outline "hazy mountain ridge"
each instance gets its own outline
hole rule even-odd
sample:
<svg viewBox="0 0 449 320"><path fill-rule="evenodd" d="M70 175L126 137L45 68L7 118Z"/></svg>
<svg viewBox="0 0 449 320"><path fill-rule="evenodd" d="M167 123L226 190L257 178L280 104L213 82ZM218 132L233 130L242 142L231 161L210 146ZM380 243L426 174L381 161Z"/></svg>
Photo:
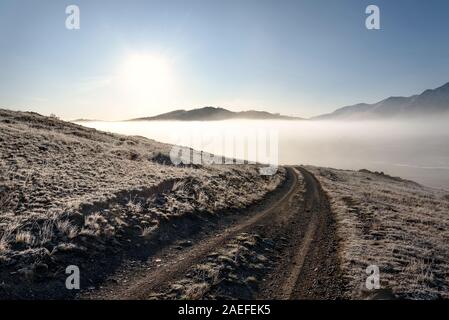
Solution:
<svg viewBox="0 0 449 320"><path fill-rule="evenodd" d="M449 114L449 83L435 89L429 89L418 95L414 95L409 97L390 97L379 102L372 104L362 103L354 105L343 107L331 113L311 118L315 120L325 120L346 119L357 120L369 119L404 118L402 119L424 116L437 116L443 114Z"/></svg>
<svg viewBox="0 0 449 320"><path fill-rule="evenodd" d="M444 85L435 89L428 89L419 94L407 97L393 96L372 104L364 103L360 103L340 108L330 113L310 118L309 120L352 120L395 119L410 119L429 116L437 117L443 115L449 115L449 82ZM180 109L150 117L143 117L130 119L125 121L215 121L236 119L259 120L306 120L304 118L282 115L278 113L272 113L265 111L250 110L246 111L235 112L219 107L214 107L209 106L190 110ZM102 120L80 119L71 121L81 123Z"/></svg>
<svg viewBox="0 0 449 320"><path fill-rule="evenodd" d="M247 111L235 112L222 108L216 107L205 107L188 110L181 109L151 117L145 117L128 120L131 121L151 121L164 120L187 121L214 121L234 119L245 119L262 120L269 119L292 120L302 120L302 118L281 115L278 113L271 113L264 111L259 111L251 110Z"/></svg>

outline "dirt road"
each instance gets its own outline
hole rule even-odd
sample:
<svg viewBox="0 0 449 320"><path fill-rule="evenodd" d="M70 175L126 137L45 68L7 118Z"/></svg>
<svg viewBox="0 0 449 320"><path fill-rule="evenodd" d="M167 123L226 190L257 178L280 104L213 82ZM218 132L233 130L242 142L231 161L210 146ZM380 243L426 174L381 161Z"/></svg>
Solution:
<svg viewBox="0 0 449 320"><path fill-rule="evenodd" d="M173 298L170 294L175 286L180 287L179 283L185 284L189 287L195 287L195 279L191 276L200 266L203 270L205 266L216 269L214 280L205 277L201 279L201 291L196 290L194 298L211 297L212 292L228 292L225 297L234 298L269 299L335 299L343 296L344 286L339 266L335 228L328 200L319 183L311 173L300 167L288 167L288 177L279 196L267 200L265 204L240 215L227 225L217 225L212 235L208 232L190 237L182 246L171 245L161 249L157 254L144 262L127 264L115 277L113 283L107 283L97 290L84 294L79 298L108 299L146 299L150 297ZM247 237L252 236L262 240L260 245L248 245ZM257 256L263 263L256 264L247 262ZM236 239L241 239L244 234L245 245L239 245ZM235 257L230 252L245 252ZM211 256L214 251L219 253ZM226 258L228 252L231 258ZM221 297L217 294L212 296Z"/></svg>
<svg viewBox="0 0 449 320"><path fill-rule="evenodd" d="M338 248L335 225L327 197L316 178L304 168L298 168L303 177L304 187L294 203L290 203L284 215L288 216L289 224L284 226L283 231L288 240L288 245L284 251L282 260L273 271L267 284L261 288L258 298L275 299L335 299L343 297L345 284L339 267Z"/></svg>

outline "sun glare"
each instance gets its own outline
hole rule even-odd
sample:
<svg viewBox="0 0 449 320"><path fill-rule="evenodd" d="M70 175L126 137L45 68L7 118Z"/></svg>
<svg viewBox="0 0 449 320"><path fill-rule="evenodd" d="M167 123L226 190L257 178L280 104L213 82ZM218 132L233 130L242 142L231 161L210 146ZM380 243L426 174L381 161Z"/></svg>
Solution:
<svg viewBox="0 0 449 320"><path fill-rule="evenodd" d="M132 54L127 57L124 62L121 69L120 76L126 90L131 94L141 97L149 97L156 98L171 94L174 88L174 77L171 63L166 57L154 54Z"/></svg>

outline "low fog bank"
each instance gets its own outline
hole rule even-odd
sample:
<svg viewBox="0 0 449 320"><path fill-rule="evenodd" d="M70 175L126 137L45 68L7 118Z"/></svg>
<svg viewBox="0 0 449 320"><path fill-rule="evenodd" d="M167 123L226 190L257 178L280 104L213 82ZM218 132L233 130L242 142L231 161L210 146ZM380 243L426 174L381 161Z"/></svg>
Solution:
<svg viewBox="0 0 449 320"><path fill-rule="evenodd" d="M383 171L390 174L413 180L431 186L449 189L449 116L448 118L401 121L311 121L301 126L287 128L281 143L281 160L287 164L294 164L298 162L322 166L327 166L345 169L359 169L364 168L377 171Z"/></svg>
<svg viewBox="0 0 449 320"><path fill-rule="evenodd" d="M425 185L449 189L449 116L440 118L427 118L402 121L395 120L375 121L279 121L251 121L239 120L204 122L157 121L145 122L90 122L81 124L102 130L132 135L140 135L163 142L188 146L198 148L198 137L202 139L201 150L215 153L218 147L210 144L216 136L242 135L258 131L275 131L279 138L279 164L306 164L356 170L364 168L375 171L380 171L416 181ZM223 150L224 155L234 157L232 150Z"/></svg>

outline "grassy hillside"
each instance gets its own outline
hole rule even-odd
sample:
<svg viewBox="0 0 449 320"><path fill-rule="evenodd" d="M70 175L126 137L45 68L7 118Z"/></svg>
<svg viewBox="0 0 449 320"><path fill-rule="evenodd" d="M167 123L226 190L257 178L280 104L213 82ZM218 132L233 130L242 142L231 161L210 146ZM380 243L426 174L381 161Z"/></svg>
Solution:
<svg viewBox="0 0 449 320"><path fill-rule="evenodd" d="M380 270L380 282L382 288L402 298L425 299L449 298L449 194L442 191L424 187L413 182L366 170L358 172L314 167L308 167L317 177L330 197L332 208L338 223L338 234L341 239L342 265L351 287L352 298L366 297L369 293L365 289L366 269L368 265L377 265Z"/></svg>
<svg viewBox="0 0 449 320"><path fill-rule="evenodd" d="M76 264L91 270L106 265L109 257L132 247L143 245L168 221L191 215L212 215L229 210L243 208L259 200L268 192L274 189L284 178L284 170L272 177L259 176L257 167L252 165L192 166L179 167L170 165L168 154L171 146L140 137L124 136L102 132L32 113L15 112L0 109L0 285L0 296L46 296L52 289L51 279L55 279L57 286L63 286L65 277L65 267L70 264ZM39 284L30 287L26 281Z"/></svg>

